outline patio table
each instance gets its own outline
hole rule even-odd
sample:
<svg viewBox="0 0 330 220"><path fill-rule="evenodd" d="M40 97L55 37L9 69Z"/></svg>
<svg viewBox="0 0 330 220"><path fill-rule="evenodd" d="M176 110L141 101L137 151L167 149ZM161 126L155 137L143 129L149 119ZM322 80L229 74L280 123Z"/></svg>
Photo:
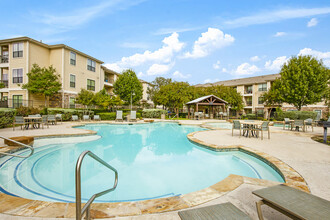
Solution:
<svg viewBox="0 0 330 220"><path fill-rule="evenodd" d="M40 124L42 117L34 116L32 117L23 117L26 122L27 122L25 128L28 129L30 124L31 124L33 128L39 128L40 126ZM36 125L38 124L39 126L37 127Z"/></svg>
<svg viewBox="0 0 330 220"><path fill-rule="evenodd" d="M257 137L257 133L253 131L255 127L261 126L262 122L258 121L240 121L240 122L243 126L243 135L244 137L246 132L246 137L250 137L253 136Z"/></svg>

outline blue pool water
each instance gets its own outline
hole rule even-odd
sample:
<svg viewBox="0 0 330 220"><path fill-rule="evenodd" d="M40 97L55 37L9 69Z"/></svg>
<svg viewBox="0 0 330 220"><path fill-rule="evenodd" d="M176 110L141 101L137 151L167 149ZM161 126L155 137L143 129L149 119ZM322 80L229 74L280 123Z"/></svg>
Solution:
<svg viewBox="0 0 330 220"><path fill-rule="evenodd" d="M185 137L189 133L205 129L195 126L180 126L174 123L154 123L150 124L130 125L117 125L95 124L86 125L80 128L97 131L97 135L89 136L40 139L35 140L35 153L27 159L4 157L0 158L0 191L25 198L47 201L74 202L75 194L75 165L78 157L84 150L90 150L118 170L119 174L118 186L116 190L99 198L95 202L107 202L132 201L164 197L183 194L199 190L221 181L230 174L234 174L283 182L281 176L265 163L251 156L241 152L216 152L203 148L192 143ZM112 187L114 176L113 172L105 168L97 162L86 156L82 166L82 198L87 199L95 193ZM29 152L19 152L23 155Z"/></svg>

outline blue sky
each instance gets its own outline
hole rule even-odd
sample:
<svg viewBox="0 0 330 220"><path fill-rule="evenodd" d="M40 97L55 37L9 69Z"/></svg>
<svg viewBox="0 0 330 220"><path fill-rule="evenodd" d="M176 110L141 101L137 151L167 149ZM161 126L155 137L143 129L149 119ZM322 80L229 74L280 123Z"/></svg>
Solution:
<svg viewBox="0 0 330 220"><path fill-rule="evenodd" d="M58 44L63 43L82 51L103 61L107 67L119 72L124 69L131 68L138 74L139 78L150 81L159 75L165 77L194 84L276 73L280 70L281 65L291 56L301 54L309 54L323 60L326 65L330 67L330 2L318 0L310 1L303 0L295 1L234 1L205 0L201 1L193 0L119 0L105 1L101 0L89 1L84 0L76 1L12 1L1 1L2 9L0 38L3 39L20 36L27 36L51 44Z"/></svg>

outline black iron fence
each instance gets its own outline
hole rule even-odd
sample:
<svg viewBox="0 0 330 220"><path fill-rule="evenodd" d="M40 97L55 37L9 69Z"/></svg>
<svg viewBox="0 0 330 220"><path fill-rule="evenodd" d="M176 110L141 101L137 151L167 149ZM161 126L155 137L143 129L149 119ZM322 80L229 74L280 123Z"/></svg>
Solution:
<svg viewBox="0 0 330 220"><path fill-rule="evenodd" d="M1 100L0 101L0 108L17 108L21 106L27 107L29 106L33 106L33 101L31 100L15 99L3 99Z"/></svg>

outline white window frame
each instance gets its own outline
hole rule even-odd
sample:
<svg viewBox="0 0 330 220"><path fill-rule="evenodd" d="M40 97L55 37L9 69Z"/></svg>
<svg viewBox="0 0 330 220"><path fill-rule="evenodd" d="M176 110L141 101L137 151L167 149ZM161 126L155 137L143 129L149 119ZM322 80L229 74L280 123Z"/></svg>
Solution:
<svg viewBox="0 0 330 220"><path fill-rule="evenodd" d="M71 51L70 52L70 57L69 61L70 65L75 66L76 66L77 62L77 54L75 52ZM71 63L71 54L74 54L75 55L74 64Z"/></svg>
<svg viewBox="0 0 330 220"><path fill-rule="evenodd" d="M96 72L96 61L93 60L88 58L87 61L87 70L94 72ZM92 65L89 65L89 62L90 60L91 64ZM89 66L92 68L90 69L89 70Z"/></svg>
<svg viewBox="0 0 330 220"><path fill-rule="evenodd" d="M22 42L15 42L17 43L13 43L12 46L12 51L13 49L12 53L12 57L15 58L20 58L24 57L24 43ZM19 52L22 51L22 56L18 56L14 56L14 53L17 52L18 52L18 55L20 55L20 54ZM15 46L18 45L18 50L15 50ZM20 45L22 46L21 51L20 49Z"/></svg>
<svg viewBox="0 0 330 220"><path fill-rule="evenodd" d="M70 74L69 77L70 77L69 80L69 87L72 88L76 88L76 75L74 74ZM73 87L71 87L71 75L75 77L75 82L74 80L75 86Z"/></svg>
<svg viewBox="0 0 330 220"><path fill-rule="evenodd" d="M16 68L12 69L12 77L11 80L12 78L12 83L15 84L20 84L24 82L24 68ZM22 82L14 82L14 70L22 70ZM18 77L17 75L16 77Z"/></svg>

